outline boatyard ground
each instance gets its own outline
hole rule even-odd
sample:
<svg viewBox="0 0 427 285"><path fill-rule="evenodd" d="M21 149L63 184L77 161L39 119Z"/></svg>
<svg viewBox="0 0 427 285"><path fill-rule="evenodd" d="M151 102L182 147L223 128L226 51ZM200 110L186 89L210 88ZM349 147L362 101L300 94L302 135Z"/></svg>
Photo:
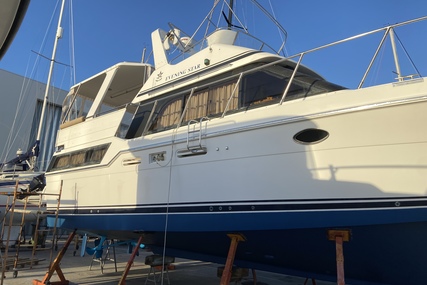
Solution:
<svg viewBox="0 0 427 285"><path fill-rule="evenodd" d="M116 248L117 273L115 270L115 265L113 261L106 261L102 275L99 262L93 262L91 270L89 268L93 258L87 254L83 257L80 256L80 250L76 251L72 243L61 261L60 267L66 279L70 281L70 284L103 285L118 284L130 256L126 246L120 246ZM220 277L217 276L217 271L222 265L206 262L176 258L173 264L175 268L169 271L170 285L186 285L190 284L217 285L220 283ZM34 279L42 280L48 269L50 258L50 250L44 251L37 251L35 257L41 261L30 270L29 264L19 268L15 279L13 276L13 271L6 271L2 284L11 285L15 285L31 284ZM126 285L139 284L137 285L145 284L146 278L151 268L144 263L146 256L153 253L141 250L140 254L136 257L126 280ZM290 285L305 284L306 278L294 277L260 271L256 271L257 285ZM19 259L31 258L31 249L20 248ZM242 284L254 284L251 272L249 269L249 277L242 280ZM316 280L316 285L331 285L337 283L325 282ZM8 257L15 257L15 249L10 249L8 253ZM58 245L58 251L54 251L54 259L59 251L64 242L60 241ZM59 281L58 276L55 271L50 281ZM166 278L163 283L157 281L157 284L168 284ZM309 279L306 284L310 285L313 282ZM147 282L147 284L155 284L152 282ZM233 281L229 284L235 284Z"/></svg>

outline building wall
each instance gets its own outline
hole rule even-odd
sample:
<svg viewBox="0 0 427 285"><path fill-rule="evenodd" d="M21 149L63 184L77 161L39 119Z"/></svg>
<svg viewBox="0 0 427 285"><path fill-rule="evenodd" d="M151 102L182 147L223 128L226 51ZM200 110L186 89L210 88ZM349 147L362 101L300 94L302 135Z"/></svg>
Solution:
<svg viewBox="0 0 427 285"><path fill-rule="evenodd" d="M41 107L46 88L46 84L0 69L0 137L0 162L4 162L9 160L16 156L16 150L21 149L25 152L34 143L38 127ZM39 164L41 170L45 170L49 160L53 153L56 134L59 124L61 105L68 91L55 88L51 88L48 99L49 106L46 110L45 122L49 122L48 126L44 126L40 146Z"/></svg>

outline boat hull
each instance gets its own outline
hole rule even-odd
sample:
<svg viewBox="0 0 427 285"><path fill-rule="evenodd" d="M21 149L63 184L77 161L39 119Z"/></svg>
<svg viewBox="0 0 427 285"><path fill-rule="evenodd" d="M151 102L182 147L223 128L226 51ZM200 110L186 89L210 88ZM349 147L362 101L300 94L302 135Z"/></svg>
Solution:
<svg viewBox="0 0 427 285"><path fill-rule="evenodd" d="M206 121L201 123L203 154L186 153L188 126L129 140L99 137L92 145L111 144L102 164L73 169L47 172L47 192L55 193L62 187L61 207L59 213L60 226L117 238L136 238L143 233L145 243L156 251L162 249L166 235L166 254L224 263L230 242L226 234L241 233L247 240L239 244L235 262L239 266L329 280L336 279L335 244L327 238L327 229L345 229L351 231L351 240L344 245L346 280L352 284L420 284L427 276L422 267L427 255L423 246L427 233L427 198L425 190L427 183L427 133L422 131L422 122L427 121L427 83L421 82L399 86L389 85L350 91L341 91L256 109ZM298 143L294 137L303 130L325 130L329 136L314 143ZM72 138L74 146L69 151L81 148L85 137L77 124L62 131L59 138ZM111 124L112 112L104 120L101 116L86 123L94 128L84 130L88 135L97 134L96 127ZM56 207L56 201L47 201L49 207Z"/></svg>
<svg viewBox="0 0 427 285"><path fill-rule="evenodd" d="M350 241L344 243L345 273L346 281L352 284L421 284L426 277L423 267L427 259L427 249L424 244L427 234L427 222L410 222L369 225L360 225L348 224L348 221L357 220L356 224L365 219L367 224L370 217L378 216L377 210L369 211L348 211L300 213L276 213L200 215L146 215L142 214L128 215L80 215L68 216L60 221L66 229L78 224L81 231L87 229L98 234L111 237L135 239L142 234L147 247L155 252L162 253L165 245L167 255L215 262L224 265L231 239L226 234L235 233L241 234L247 239L239 244L234 262L237 266L332 281L336 280L335 242L328 240L327 229L348 229L351 233ZM381 211L384 219L390 221L399 216L426 216L427 209L420 210ZM130 231L142 222L155 231ZM311 228L305 225L313 223L312 220L324 221L323 227ZM206 224L205 231L192 231L193 224ZM258 224L265 226L252 231ZM330 223L330 227L326 227L326 222ZM229 231L223 230L229 226Z"/></svg>

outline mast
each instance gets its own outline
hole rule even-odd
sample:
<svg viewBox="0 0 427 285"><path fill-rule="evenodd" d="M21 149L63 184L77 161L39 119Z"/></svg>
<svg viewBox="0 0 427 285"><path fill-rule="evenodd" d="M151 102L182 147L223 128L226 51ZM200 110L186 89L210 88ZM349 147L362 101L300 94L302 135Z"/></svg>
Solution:
<svg viewBox="0 0 427 285"><path fill-rule="evenodd" d="M59 16L58 23L54 45L52 53L52 56L50 60L50 67L47 80L45 93L44 96L42 108L38 130L36 139L36 143L39 143L40 141L42 129L43 128L44 116L47 104L49 92L49 90L51 83L51 79L54 65L57 47L58 42L62 37L63 30L61 26L62 17L65 4L65 0L62 0L62 2ZM35 166L36 158L34 160L33 167Z"/></svg>

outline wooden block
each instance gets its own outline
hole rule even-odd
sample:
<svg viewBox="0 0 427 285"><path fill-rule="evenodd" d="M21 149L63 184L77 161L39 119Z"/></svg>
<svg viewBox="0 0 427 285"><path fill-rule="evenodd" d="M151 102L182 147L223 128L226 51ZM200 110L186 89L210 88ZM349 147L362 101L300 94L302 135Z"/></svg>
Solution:
<svg viewBox="0 0 427 285"><path fill-rule="evenodd" d="M337 236L338 236L342 237L343 241L349 241L351 236L351 231L347 229L343 229L339 230L328 230L328 240L335 241Z"/></svg>

